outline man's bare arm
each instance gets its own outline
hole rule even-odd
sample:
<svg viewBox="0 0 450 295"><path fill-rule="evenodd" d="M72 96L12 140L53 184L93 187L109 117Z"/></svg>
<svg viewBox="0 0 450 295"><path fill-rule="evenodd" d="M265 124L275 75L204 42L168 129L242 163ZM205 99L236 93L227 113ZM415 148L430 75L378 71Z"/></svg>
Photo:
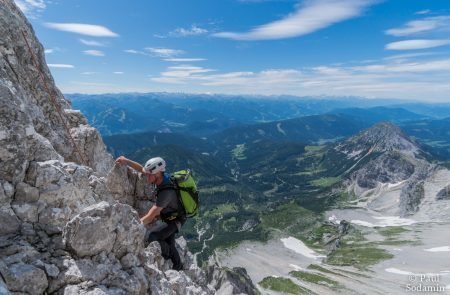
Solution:
<svg viewBox="0 0 450 295"><path fill-rule="evenodd" d="M151 223L160 213L163 208L162 207L158 207L154 205L155 206L152 206L148 213L140 219L143 224L145 225Z"/></svg>
<svg viewBox="0 0 450 295"><path fill-rule="evenodd" d="M144 172L143 170L143 166L138 163L126 158L127 157L121 156L116 159L116 163L123 164L124 164L130 167L138 172Z"/></svg>

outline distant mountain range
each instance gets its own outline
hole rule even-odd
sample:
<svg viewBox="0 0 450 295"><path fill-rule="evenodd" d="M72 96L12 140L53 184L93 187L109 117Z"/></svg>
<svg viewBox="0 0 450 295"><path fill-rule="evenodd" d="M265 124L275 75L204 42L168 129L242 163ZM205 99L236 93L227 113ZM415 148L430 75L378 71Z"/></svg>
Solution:
<svg viewBox="0 0 450 295"><path fill-rule="evenodd" d="M402 101L378 100L372 100L356 98L326 98L272 97L211 95L199 95L163 93L131 94L119 94L90 95L78 94L70 94L66 96L72 101L73 108L80 109L92 125L98 129L102 135L108 135L148 131L186 133L197 136L207 136L222 131L231 127L258 123L278 121L306 116L323 114L328 112L357 115L363 116L364 120L381 115L385 120L392 119L396 122L414 119L414 114L416 120L425 118L438 119L450 117L450 104L432 105L424 104L402 103ZM363 109L372 108L368 117L361 113ZM346 111L342 108L356 108L360 108Z"/></svg>

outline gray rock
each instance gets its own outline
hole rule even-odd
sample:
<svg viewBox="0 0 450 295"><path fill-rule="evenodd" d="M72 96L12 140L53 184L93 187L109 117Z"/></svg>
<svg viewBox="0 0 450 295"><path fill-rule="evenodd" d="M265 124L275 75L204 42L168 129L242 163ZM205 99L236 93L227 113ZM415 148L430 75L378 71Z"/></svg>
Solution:
<svg viewBox="0 0 450 295"><path fill-rule="evenodd" d="M5 295L10 295L9 291L5 283L1 277L0 278L0 294Z"/></svg>
<svg viewBox="0 0 450 295"><path fill-rule="evenodd" d="M171 287L176 293L177 294L185 294L187 286L191 283L192 283L189 277L181 275L178 271L170 270L169 270L165 272L166 277L168 280Z"/></svg>
<svg viewBox="0 0 450 295"><path fill-rule="evenodd" d="M32 238L36 236L36 233L32 224L28 223L23 223L22 222L20 231L21 235L22 235L26 237Z"/></svg>
<svg viewBox="0 0 450 295"><path fill-rule="evenodd" d="M411 181L403 188L401 193L400 200L400 205L401 213L400 211L401 216L405 216L413 214L419 210L421 201L424 197L424 182L422 181L417 182Z"/></svg>
<svg viewBox="0 0 450 295"><path fill-rule="evenodd" d="M120 288L124 290L129 294L146 294L145 285L144 283L140 281L137 276L131 275L124 271L120 270L112 273L104 280L106 281L108 286Z"/></svg>
<svg viewBox="0 0 450 295"><path fill-rule="evenodd" d="M120 259L120 261L124 269L128 269L140 265L140 262L137 256L131 253L128 253Z"/></svg>
<svg viewBox="0 0 450 295"><path fill-rule="evenodd" d="M23 222L28 222L33 223L38 222L38 209L39 205L36 203L13 203L11 206L17 217Z"/></svg>
<svg viewBox="0 0 450 295"><path fill-rule="evenodd" d="M7 284L10 291L19 292L24 292L30 294L41 294L48 288L48 283L46 275L44 271L40 269L28 264L15 264L10 266L7 271L3 273Z"/></svg>
<svg viewBox="0 0 450 295"><path fill-rule="evenodd" d="M39 226L47 233L51 235L61 233L63 228L66 223L70 218L73 212L68 208L52 208L48 207L40 212L39 217Z"/></svg>
<svg viewBox="0 0 450 295"><path fill-rule="evenodd" d="M117 234L113 249L114 254L118 257L121 257L127 253L131 253L136 255L142 251L144 246L145 228L141 223L138 215L136 211L131 207L127 205L118 203L113 205L113 209L116 225L116 229Z"/></svg>
<svg viewBox="0 0 450 295"><path fill-rule="evenodd" d="M450 185L448 185L437 193L436 198L438 200L446 200L450 199Z"/></svg>
<svg viewBox="0 0 450 295"><path fill-rule="evenodd" d="M147 289L148 291L149 286L149 282L146 274L144 268L140 267L136 267L131 270L131 275L136 278L140 287L139 294L148 294Z"/></svg>
<svg viewBox="0 0 450 295"><path fill-rule="evenodd" d="M380 157L373 160L352 175L351 178L355 180L360 187L370 189L375 188L378 183L395 183L407 179L412 176L415 170L414 164L407 158L403 156L400 152L394 151L383 153Z"/></svg>
<svg viewBox="0 0 450 295"><path fill-rule="evenodd" d="M5 192L2 185L1 184L0 182L0 206L8 206L10 204L11 198L8 197Z"/></svg>
<svg viewBox="0 0 450 295"><path fill-rule="evenodd" d="M420 204L424 197L425 192L424 187L424 183L428 176L435 167L426 163L421 163L421 165L416 166L416 170L413 176L409 179L407 183L402 189L400 196L400 202L399 206L400 210L400 214L402 217L414 214L420 209Z"/></svg>
<svg viewBox="0 0 450 295"><path fill-rule="evenodd" d="M116 237L115 228L116 224L113 224L112 219L112 206L105 202L102 202L87 208L81 213L69 221L64 229L63 235L66 246L78 256L80 257L96 255L103 251L110 252L113 248Z"/></svg>
<svg viewBox="0 0 450 295"><path fill-rule="evenodd" d="M64 288L63 293L65 295L125 295L126 293L125 291L119 288L108 288L102 285L95 287L91 289L87 288L82 284L78 285L69 285Z"/></svg>
<svg viewBox="0 0 450 295"><path fill-rule="evenodd" d="M39 200L39 189L35 187L31 186L26 183L22 182L21 182L17 184L16 188L16 192L14 196L14 200L17 202L24 203L31 202L35 202Z"/></svg>
<svg viewBox="0 0 450 295"><path fill-rule="evenodd" d="M80 125L86 125L88 124L87 120L81 112L82 111L70 109L65 109L64 112L67 116L68 121L69 125L69 128L74 128Z"/></svg>
<svg viewBox="0 0 450 295"><path fill-rule="evenodd" d="M20 228L20 222L13 210L7 207L1 207L0 210L0 225L1 223L0 231L0 235L13 234L18 233L18 232Z"/></svg>
<svg viewBox="0 0 450 295"><path fill-rule="evenodd" d="M22 263L30 263L34 262L39 259L40 254L32 245L28 245L22 240L21 245L15 244L12 245L3 249L1 253L2 260L5 264L9 266L13 264Z"/></svg>
<svg viewBox="0 0 450 295"><path fill-rule="evenodd" d="M55 278L59 275L60 271L59 270L55 265L51 264L44 264L46 273L47 273L47 276L54 278Z"/></svg>
<svg viewBox="0 0 450 295"><path fill-rule="evenodd" d="M143 240L145 232L144 228L140 223L137 213L128 205L118 203L113 205L105 202L100 203L87 208L81 213L74 217L66 226L63 234L65 242L68 248L80 257L96 255L103 251L108 252L114 251L114 253L120 257L128 253L136 253L143 249Z"/></svg>
<svg viewBox="0 0 450 295"><path fill-rule="evenodd" d="M114 199L120 202L125 204L134 205L135 199L135 185L138 179L138 174L126 166L122 165L116 163L107 176L106 181L106 185L109 191L112 195Z"/></svg>
<svg viewBox="0 0 450 295"><path fill-rule="evenodd" d="M84 160L88 163L83 163L91 167L101 175L106 175L114 164L112 156L106 152L106 148L101 138L101 137L96 129L87 125L78 125L70 130L71 135L77 145L78 149L83 152Z"/></svg>
<svg viewBox="0 0 450 295"><path fill-rule="evenodd" d="M15 192L14 186L10 183L6 181L7 182L3 182L3 186L2 184L5 193L8 198L12 198Z"/></svg>
<svg viewBox="0 0 450 295"><path fill-rule="evenodd" d="M232 269L226 268L221 268L216 265L211 264L208 266L207 273L208 281L211 282L212 286L217 292L217 294L247 294L251 295L255 294L259 294L259 292L252 282L245 269L244 268L236 267Z"/></svg>

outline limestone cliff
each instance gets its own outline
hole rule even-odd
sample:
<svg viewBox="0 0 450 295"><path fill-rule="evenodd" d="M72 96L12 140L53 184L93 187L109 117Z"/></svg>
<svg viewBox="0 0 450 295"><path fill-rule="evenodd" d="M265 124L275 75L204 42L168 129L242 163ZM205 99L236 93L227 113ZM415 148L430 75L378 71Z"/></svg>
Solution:
<svg viewBox="0 0 450 295"><path fill-rule="evenodd" d="M144 247L145 227L140 224L137 210L141 213L148 209L151 204L145 197L143 183L136 174L124 167L115 166L112 158L107 152L99 133L89 125L81 113L71 109L70 103L57 88L46 65L43 48L36 38L31 26L12 0L0 0L0 222L0 294L7 294L193 294L214 294L224 283L208 282L207 273L195 265L183 239L177 240L186 269L180 272L170 270L170 262L164 261L157 242ZM241 287L255 289L249 280L230 284L234 287L227 294L239 294ZM217 273L223 271L213 267Z"/></svg>

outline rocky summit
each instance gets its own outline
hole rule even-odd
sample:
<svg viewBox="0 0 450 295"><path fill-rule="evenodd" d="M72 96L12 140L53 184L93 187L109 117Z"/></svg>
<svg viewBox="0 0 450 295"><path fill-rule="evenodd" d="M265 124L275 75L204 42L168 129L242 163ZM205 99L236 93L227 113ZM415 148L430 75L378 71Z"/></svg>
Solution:
<svg viewBox="0 0 450 295"><path fill-rule="evenodd" d="M356 199L354 204L374 210L402 216L412 215L419 211L425 197L424 187L440 173L448 170L429 161L430 155L421 149L419 145L406 135L396 126L390 123L380 123L336 145L334 151L338 153L338 157L345 158L353 164L347 171L348 177L344 184L345 190ZM435 198L444 199L445 189Z"/></svg>
<svg viewBox="0 0 450 295"><path fill-rule="evenodd" d="M155 242L145 247L144 240L146 229L139 221L139 216L152 205L145 196L143 182L138 175L125 167L115 166L113 159L108 153L97 130L88 125L87 121L79 111L72 110L70 101L66 100L56 86L45 61L43 47L36 38L32 27L12 0L0 0L0 135L0 294L228 294L251 293L256 290L243 269L222 269L213 264L206 269L201 269L195 264L183 238L176 241L185 264L185 270L179 272L170 270L170 263L162 258L159 245Z"/></svg>

